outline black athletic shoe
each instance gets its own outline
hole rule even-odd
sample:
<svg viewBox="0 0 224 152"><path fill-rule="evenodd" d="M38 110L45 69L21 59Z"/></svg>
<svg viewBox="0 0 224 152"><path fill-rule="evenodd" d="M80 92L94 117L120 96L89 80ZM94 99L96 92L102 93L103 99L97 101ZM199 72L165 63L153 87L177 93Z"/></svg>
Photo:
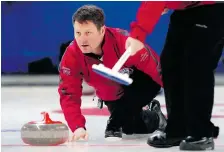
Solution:
<svg viewBox="0 0 224 152"><path fill-rule="evenodd" d="M167 121L161 110L159 101L154 99L149 103L149 104L144 107L143 108L142 114L142 118L146 125L149 131L149 133L152 133L157 130L164 131L166 127L167 123Z"/></svg>
<svg viewBox="0 0 224 152"><path fill-rule="evenodd" d="M109 127L110 123L109 119L107 125L105 132L105 138L111 140L109 139L114 140L118 140L122 139L122 129L121 128Z"/></svg>
<svg viewBox="0 0 224 152"><path fill-rule="evenodd" d="M209 150L214 150L214 142L213 137L207 138L209 137L197 138L196 138L189 136L187 138L183 140L180 144L180 150L196 151Z"/></svg>
<svg viewBox="0 0 224 152"><path fill-rule="evenodd" d="M162 131L164 131L167 125L167 121L166 118L163 113L162 113L160 104L158 100L153 99L149 106L149 110L151 111L155 111L158 115L159 119L159 125L158 129Z"/></svg>
<svg viewBox="0 0 224 152"><path fill-rule="evenodd" d="M111 137L122 138L122 132L119 130L116 131L112 130L106 130L105 133L105 138Z"/></svg>

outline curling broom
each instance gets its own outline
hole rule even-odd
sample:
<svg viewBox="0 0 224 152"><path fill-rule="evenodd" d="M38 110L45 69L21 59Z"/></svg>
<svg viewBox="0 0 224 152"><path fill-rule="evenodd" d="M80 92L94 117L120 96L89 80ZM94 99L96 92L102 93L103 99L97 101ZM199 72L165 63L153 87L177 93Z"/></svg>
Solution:
<svg viewBox="0 0 224 152"><path fill-rule="evenodd" d="M123 74L119 72L120 69L124 64L127 60L131 54L131 48L129 47L125 52L114 66L112 69L106 67L102 64L96 65L97 64L92 65L92 67L93 71L102 76L109 79L124 85L130 85L133 81L129 76L128 74Z"/></svg>

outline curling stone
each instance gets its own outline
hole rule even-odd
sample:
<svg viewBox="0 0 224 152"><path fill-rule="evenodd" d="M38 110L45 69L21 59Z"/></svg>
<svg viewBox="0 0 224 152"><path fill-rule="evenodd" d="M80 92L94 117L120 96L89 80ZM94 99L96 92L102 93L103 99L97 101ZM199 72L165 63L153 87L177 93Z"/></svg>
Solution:
<svg viewBox="0 0 224 152"><path fill-rule="evenodd" d="M48 113L44 112L40 113L43 114L44 118L42 121L34 121L26 123L21 129L21 137L24 143L35 146L53 146L65 143L68 139L69 137L69 131L68 126L59 121L52 121L50 118Z"/></svg>

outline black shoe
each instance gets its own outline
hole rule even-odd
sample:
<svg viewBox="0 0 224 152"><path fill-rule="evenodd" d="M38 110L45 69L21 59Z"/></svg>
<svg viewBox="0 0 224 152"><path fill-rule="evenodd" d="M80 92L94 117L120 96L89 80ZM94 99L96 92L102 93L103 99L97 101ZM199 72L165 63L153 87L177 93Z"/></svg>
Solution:
<svg viewBox="0 0 224 152"><path fill-rule="evenodd" d="M118 138L119 139L120 138L121 140L122 136L122 131L120 130L115 131L113 130L106 130L105 133L105 138Z"/></svg>
<svg viewBox="0 0 224 152"><path fill-rule="evenodd" d="M109 139L109 138L113 140L117 140L122 139L122 131L121 127L119 128L115 127L111 127L110 120L108 120L107 125L105 132L105 138Z"/></svg>
<svg viewBox="0 0 224 152"><path fill-rule="evenodd" d="M185 137L174 137L170 138L172 137L168 138L166 137L166 133L162 131L158 130L154 132L155 133L150 134L148 140L147 139L147 144L153 147L160 148L167 148L175 146L179 146L179 145L184 138Z"/></svg>
<svg viewBox="0 0 224 152"><path fill-rule="evenodd" d="M153 99L148 106L148 111L153 112L155 112L156 113L158 118L159 118L158 127L157 129L161 131L164 131L167 125L167 121L164 115L161 110L160 104L158 100ZM147 113L147 110L144 110L142 111Z"/></svg>
<svg viewBox="0 0 224 152"><path fill-rule="evenodd" d="M180 150L185 150L194 151L201 150L199 151L204 150L214 150L214 141L212 137L208 138L208 137L199 138L195 138L190 136L188 137L180 143Z"/></svg>

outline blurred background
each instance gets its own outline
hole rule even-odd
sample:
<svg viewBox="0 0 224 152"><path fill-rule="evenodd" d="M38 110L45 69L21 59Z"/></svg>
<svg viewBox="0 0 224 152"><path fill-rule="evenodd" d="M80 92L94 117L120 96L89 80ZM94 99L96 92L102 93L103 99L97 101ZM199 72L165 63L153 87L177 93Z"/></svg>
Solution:
<svg viewBox="0 0 224 152"><path fill-rule="evenodd" d="M49 85L53 86L58 84L58 66L62 55L70 41L73 41L73 35L72 16L76 9L85 4L94 4L104 9L106 17L106 26L124 28L122 29L130 30L129 23L135 19L136 12L141 2L76 2L17 2L5 2L1 1L1 29L2 39L1 43L2 77L2 86L31 85ZM169 21L171 11L167 14L162 16L151 35L147 37L147 43L160 55L164 43ZM224 52L216 70L216 84L224 84Z"/></svg>

